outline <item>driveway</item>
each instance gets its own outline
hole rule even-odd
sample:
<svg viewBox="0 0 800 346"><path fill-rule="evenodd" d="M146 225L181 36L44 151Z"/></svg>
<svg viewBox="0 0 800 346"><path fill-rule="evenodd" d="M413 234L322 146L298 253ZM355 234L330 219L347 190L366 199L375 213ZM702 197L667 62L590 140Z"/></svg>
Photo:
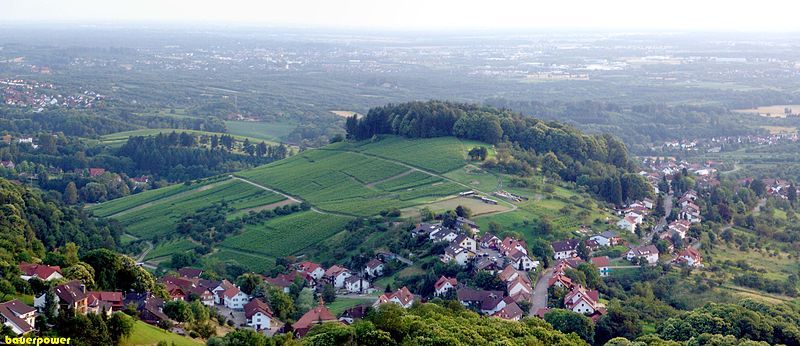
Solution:
<svg viewBox="0 0 800 346"><path fill-rule="evenodd" d="M234 327L241 327L246 326L246 319L245 314L243 310L233 310L226 307L222 305L217 305L215 306L219 313L227 319L234 321Z"/></svg>

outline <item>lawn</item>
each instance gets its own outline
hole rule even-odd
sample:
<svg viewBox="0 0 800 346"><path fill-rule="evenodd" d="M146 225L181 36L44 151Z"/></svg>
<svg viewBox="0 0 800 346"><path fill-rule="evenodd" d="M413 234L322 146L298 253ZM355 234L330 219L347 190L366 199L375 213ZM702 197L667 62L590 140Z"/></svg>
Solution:
<svg viewBox="0 0 800 346"><path fill-rule="evenodd" d="M163 235L170 232L174 229L176 221L186 213L193 212L201 208L218 202L225 201L236 210L246 209L277 202L283 200L283 197L239 180L229 179L214 184L204 185L181 194L174 194L164 198L152 200L116 217L126 228L128 232L138 237L149 238L158 235ZM125 197L108 203L135 205L135 203L129 203ZM102 203L99 208L103 207Z"/></svg>
<svg viewBox="0 0 800 346"><path fill-rule="evenodd" d="M361 304L366 304L371 305L375 302L375 298L371 298L343 297L337 297L335 301L331 303L325 305L335 316L339 315L347 309Z"/></svg>
<svg viewBox="0 0 800 346"><path fill-rule="evenodd" d="M272 219L262 224L256 225L246 225L242 233L229 237L222 242L219 246L245 252L274 257L281 257L297 253L332 236L342 230L351 219L346 217L332 215L320 214L313 211L306 211Z"/></svg>
<svg viewBox="0 0 800 346"><path fill-rule="evenodd" d="M141 321L136 321L132 333L130 337L122 342L122 346L144 346L155 345L164 340L168 345L183 346L195 346L204 344L201 340L197 340L175 334L150 325Z"/></svg>

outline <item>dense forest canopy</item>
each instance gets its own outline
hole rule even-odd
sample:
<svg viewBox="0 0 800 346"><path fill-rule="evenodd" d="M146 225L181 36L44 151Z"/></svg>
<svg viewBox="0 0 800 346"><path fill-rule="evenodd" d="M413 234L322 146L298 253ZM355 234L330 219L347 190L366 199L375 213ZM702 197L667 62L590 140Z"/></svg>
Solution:
<svg viewBox="0 0 800 346"><path fill-rule="evenodd" d="M362 140L383 134L394 134L414 138L449 136L477 140L509 148L516 160L499 157L500 165L515 166L511 171L523 173L540 165L544 173L560 176L563 180L575 182L590 189L610 202L619 204L626 200L638 198L650 194L649 188L638 175L632 174L634 167L630 160L626 146L616 137L606 134L585 134L573 127L556 122L548 122L509 111L480 105L435 101L394 104L373 108L363 118L351 117L347 119L346 128L349 138Z"/></svg>

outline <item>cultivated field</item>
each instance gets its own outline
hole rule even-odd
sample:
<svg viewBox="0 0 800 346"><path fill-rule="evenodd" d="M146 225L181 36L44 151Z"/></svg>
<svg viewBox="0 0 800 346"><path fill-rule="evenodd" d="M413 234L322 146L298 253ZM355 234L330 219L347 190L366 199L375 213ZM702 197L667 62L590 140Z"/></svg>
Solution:
<svg viewBox="0 0 800 346"><path fill-rule="evenodd" d="M112 206L107 208L104 203L93 208L107 214L109 210L117 210L121 208L120 204L130 206L130 212L121 212L113 216L125 225L128 232L138 237L149 238L158 235L168 234L174 229L176 221L185 214L224 200L235 210L241 210L277 202L283 200L281 196L238 180L229 179L221 181L198 186L188 191L176 193L172 191L164 197L159 199L153 199L151 195L140 198L136 195L108 202ZM149 191L152 195L158 193L161 189ZM127 201L130 197L134 202Z"/></svg>
<svg viewBox="0 0 800 346"><path fill-rule="evenodd" d="M225 123L229 133L234 135L257 139L260 140L277 142L289 134L297 127L297 123L289 120L284 121L266 122L234 121L226 121Z"/></svg>
<svg viewBox="0 0 800 346"><path fill-rule="evenodd" d="M355 115L359 118L363 117L365 115L355 112L351 111L335 110L330 111L330 112L338 116L345 117L351 117L354 115Z"/></svg>
<svg viewBox="0 0 800 346"><path fill-rule="evenodd" d="M464 186L412 168L418 167L435 171L448 171L465 165L466 151L462 142L454 138L445 138L414 140L401 139L397 137L388 137L375 143L338 143L320 150L312 150L278 162L238 173L241 177L300 198L323 210L355 216L372 216L383 210L408 207L428 203L467 190ZM415 155L406 154L410 149ZM398 158L392 158L396 153Z"/></svg>
<svg viewBox="0 0 800 346"><path fill-rule="evenodd" d="M154 136L160 133L168 134L172 132L181 133L189 133L197 135L204 135L211 136L215 135L219 136L226 133L210 132L206 131L179 129L172 129L165 128L161 129L144 129L120 132L110 134L102 136L100 140L100 143L112 146L121 146L132 136ZM231 133L227 133L228 134L233 136L235 140L240 141L249 140L250 142L257 143L264 142L273 145L278 145L277 141L265 138L265 136L249 136L239 135Z"/></svg>
<svg viewBox="0 0 800 346"><path fill-rule="evenodd" d="M468 208L472 211L473 216L477 216L502 211L509 210L509 207L501 204L494 205L485 203L478 199L466 197L455 197L424 205L428 208L435 212L443 212L449 210L453 210L460 205ZM489 198L498 199L494 195ZM415 210L418 208L409 208Z"/></svg>
<svg viewBox="0 0 800 346"><path fill-rule="evenodd" d="M312 245L317 244L342 230L351 218L339 216L322 214L311 211L308 211L272 219L262 224L256 225L247 225L241 234L227 238L221 243L221 247L272 257L281 257L294 254Z"/></svg>
<svg viewBox="0 0 800 346"><path fill-rule="evenodd" d="M757 114L766 117L783 118L787 115L785 111L787 107L791 110L791 114L795 115L800 114L800 105L773 105L771 106L764 106L756 108L747 109L743 109L733 110L736 112Z"/></svg>

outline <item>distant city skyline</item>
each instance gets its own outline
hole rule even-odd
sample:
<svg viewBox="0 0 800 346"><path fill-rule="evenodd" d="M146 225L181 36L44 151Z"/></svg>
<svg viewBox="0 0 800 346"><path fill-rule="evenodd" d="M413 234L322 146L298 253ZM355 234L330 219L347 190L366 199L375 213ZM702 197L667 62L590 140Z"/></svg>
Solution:
<svg viewBox="0 0 800 346"><path fill-rule="evenodd" d="M679 0L658 2L635 0L600 1L592 0L534 1L501 0L489 1L461 0L409 0L403 1L353 0L333 1L327 0L263 1L239 0L213 1L203 0L72 0L68 1L46 0L0 0L0 24L37 23L79 23L83 24L137 22L287 26L350 29L403 30L508 30L531 29L584 30L658 30L788 32L800 32L800 2L769 0L750 2Z"/></svg>

